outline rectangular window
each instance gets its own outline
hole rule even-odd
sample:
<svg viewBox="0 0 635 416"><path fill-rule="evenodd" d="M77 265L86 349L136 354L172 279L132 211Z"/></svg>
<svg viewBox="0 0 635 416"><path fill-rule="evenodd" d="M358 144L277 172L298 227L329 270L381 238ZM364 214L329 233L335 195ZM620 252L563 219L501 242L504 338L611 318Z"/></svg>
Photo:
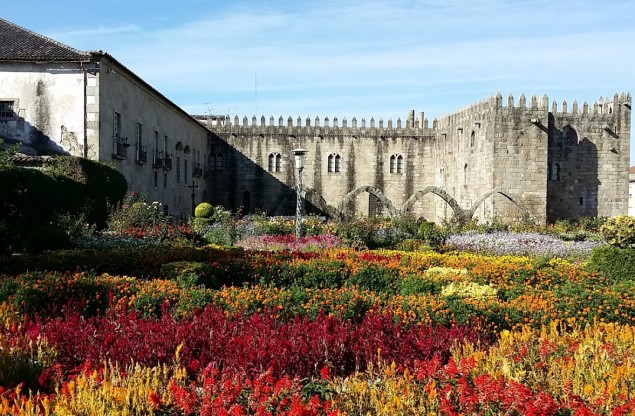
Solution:
<svg viewBox="0 0 635 416"><path fill-rule="evenodd" d="M15 118L14 105L14 101L0 101L0 118Z"/></svg>
<svg viewBox="0 0 635 416"><path fill-rule="evenodd" d="M120 139L121 131L121 114L116 112L114 113L113 126L113 136L116 140Z"/></svg>
<svg viewBox="0 0 635 416"><path fill-rule="evenodd" d="M158 185L158 172L156 171L154 171L154 187L157 187Z"/></svg>
<svg viewBox="0 0 635 416"><path fill-rule="evenodd" d="M113 117L113 157L117 159L125 159L127 156L127 149L129 146L126 139L122 138L121 121L121 114L117 112L114 112Z"/></svg>
<svg viewBox="0 0 635 416"><path fill-rule="evenodd" d="M147 146L143 146L143 131L141 123L136 123L135 132L135 137L136 159L137 163L142 164L147 163Z"/></svg>
<svg viewBox="0 0 635 416"><path fill-rule="evenodd" d="M168 153L168 137L166 134L164 137L164 153L167 157Z"/></svg>
<svg viewBox="0 0 635 416"><path fill-rule="evenodd" d="M188 182L188 160L186 159L184 159L184 183L187 184Z"/></svg>
<svg viewBox="0 0 635 416"><path fill-rule="evenodd" d="M163 176L163 187L167 189L168 177L167 173L164 173Z"/></svg>
<svg viewBox="0 0 635 416"><path fill-rule="evenodd" d="M177 156L176 159L176 182L177 184L180 183L180 156Z"/></svg>
<svg viewBox="0 0 635 416"><path fill-rule="evenodd" d="M159 151L159 133L156 131L154 131L154 148L157 150L155 151Z"/></svg>
<svg viewBox="0 0 635 416"><path fill-rule="evenodd" d="M142 124L138 123L136 123L135 136L135 143L140 146L141 144L142 146Z"/></svg>

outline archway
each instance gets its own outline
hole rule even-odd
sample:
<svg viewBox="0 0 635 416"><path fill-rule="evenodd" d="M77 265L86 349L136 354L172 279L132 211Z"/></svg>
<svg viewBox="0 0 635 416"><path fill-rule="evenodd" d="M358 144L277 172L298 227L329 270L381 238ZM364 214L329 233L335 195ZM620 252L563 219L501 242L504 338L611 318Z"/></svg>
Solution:
<svg viewBox="0 0 635 416"><path fill-rule="evenodd" d="M465 211L466 219L468 220L472 218L479 207L485 200L495 194L499 194L503 196L513 203L519 210L524 221L528 222L532 220L531 214L522 202L515 196L500 188L496 188L491 191L485 194L478 199L472 206L472 207Z"/></svg>
<svg viewBox="0 0 635 416"><path fill-rule="evenodd" d="M375 196L383 206L388 209L390 217L392 218L398 215L398 213L391 201L386 197L382 191L375 187L371 186L361 186L345 195L342 201L337 206L336 213L341 219L348 215L347 205L355 199L359 195L366 192Z"/></svg>
<svg viewBox="0 0 635 416"><path fill-rule="evenodd" d="M429 193L435 194L445 201L452 209L456 218L463 221L465 214L463 210L455 199L441 188L434 186L430 186L418 191L409 197L400 210L400 214L404 215L411 211L415 203Z"/></svg>

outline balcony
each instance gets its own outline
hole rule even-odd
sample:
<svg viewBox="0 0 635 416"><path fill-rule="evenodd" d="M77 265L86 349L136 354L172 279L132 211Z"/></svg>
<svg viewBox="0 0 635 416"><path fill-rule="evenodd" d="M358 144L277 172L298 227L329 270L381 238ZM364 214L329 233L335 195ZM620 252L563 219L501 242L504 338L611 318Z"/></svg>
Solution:
<svg viewBox="0 0 635 416"><path fill-rule="evenodd" d="M166 154L164 159L163 160L163 169L167 171L172 169L172 158L171 154Z"/></svg>
<svg viewBox="0 0 635 416"><path fill-rule="evenodd" d="M142 165L146 163L147 163L147 146L144 146L139 143L137 143L135 147L136 147L136 160L135 158L136 163Z"/></svg>
<svg viewBox="0 0 635 416"><path fill-rule="evenodd" d="M118 159L122 160L127 158L127 150L130 145L127 141L127 137L125 138L117 136L114 136L113 139L114 140L113 153L112 155L113 159Z"/></svg>
<svg viewBox="0 0 635 416"><path fill-rule="evenodd" d="M153 164L153 168L155 169L159 169L163 167L163 163L164 159L163 156L163 152L155 149L154 151Z"/></svg>

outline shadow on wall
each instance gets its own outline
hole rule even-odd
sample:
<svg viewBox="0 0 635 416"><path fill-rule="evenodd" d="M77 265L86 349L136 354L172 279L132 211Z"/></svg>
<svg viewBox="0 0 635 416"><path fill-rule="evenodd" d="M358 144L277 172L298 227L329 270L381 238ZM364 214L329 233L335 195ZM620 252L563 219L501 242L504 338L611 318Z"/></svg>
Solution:
<svg viewBox="0 0 635 416"><path fill-rule="evenodd" d="M83 148L79 143L75 132L68 132L66 128L62 125L61 143L57 143L35 126L13 111L12 110L11 115L5 115L0 126L0 139L9 144L21 144L17 151L21 153L33 156L48 155L67 155L72 154L78 156L82 154ZM61 145L65 145L69 150L65 150Z"/></svg>
<svg viewBox="0 0 635 416"><path fill-rule="evenodd" d="M212 145L214 149L207 166L208 194L208 202L236 211L240 211L244 214L263 212L269 215L289 216L296 214L295 170L281 170L275 173L269 172L221 139L215 138ZM305 188L304 207L305 213L323 216L331 216L331 208L327 206L323 198L309 187Z"/></svg>
<svg viewBox="0 0 635 416"><path fill-rule="evenodd" d="M554 222L564 218L597 217L598 213L598 190L599 186L598 173L598 153L596 145L584 137L580 137L579 132L572 126L567 124L560 129L553 127L553 123L550 119L550 136L548 162L547 195L547 222Z"/></svg>

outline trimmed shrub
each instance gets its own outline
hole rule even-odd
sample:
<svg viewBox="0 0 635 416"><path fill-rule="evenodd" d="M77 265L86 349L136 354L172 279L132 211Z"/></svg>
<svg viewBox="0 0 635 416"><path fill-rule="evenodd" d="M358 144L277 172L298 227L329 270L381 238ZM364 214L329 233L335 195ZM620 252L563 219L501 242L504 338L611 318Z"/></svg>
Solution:
<svg viewBox="0 0 635 416"><path fill-rule="evenodd" d="M206 202L205 202L198 204L195 209L195 217L198 218L210 218L214 214L214 210L212 205Z"/></svg>
<svg viewBox="0 0 635 416"><path fill-rule="evenodd" d="M44 225L52 223L56 216L62 213L77 213L81 211L83 203L83 188L81 184L61 175L49 175L34 169L7 166L0 168L0 229L0 244L6 252L18 252L24 250L25 241L28 235Z"/></svg>
<svg viewBox="0 0 635 416"><path fill-rule="evenodd" d="M619 215L608 219L600 228L600 232L607 243L614 246L622 248L631 247L635 246L635 217L626 215Z"/></svg>
<svg viewBox="0 0 635 416"><path fill-rule="evenodd" d="M60 217L84 215L83 222L101 227L105 226L110 207L119 203L125 194L127 185L124 176L113 168L104 164L80 158L66 156L52 159L51 166L42 171L34 169L5 165L0 166L0 241L1 250L5 254L24 250L27 237L44 225L55 224Z"/></svg>
<svg viewBox="0 0 635 416"><path fill-rule="evenodd" d="M622 248L604 245L594 248L588 261L587 268L591 271L599 273L614 279L617 281L635 280L635 249L627 248Z"/></svg>
<svg viewBox="0 0 635 416"><path fill-rule="evenodd" d="M82 185L83 185L82 202L77 208L85 213L87 223L96 224L100 229L105 227L112 206L118 206L123 200L127 191L127 183L124 176L115 168L104 163L83 158L68 156L55 157L47 169L49 173L65 176Z"/></svg>

